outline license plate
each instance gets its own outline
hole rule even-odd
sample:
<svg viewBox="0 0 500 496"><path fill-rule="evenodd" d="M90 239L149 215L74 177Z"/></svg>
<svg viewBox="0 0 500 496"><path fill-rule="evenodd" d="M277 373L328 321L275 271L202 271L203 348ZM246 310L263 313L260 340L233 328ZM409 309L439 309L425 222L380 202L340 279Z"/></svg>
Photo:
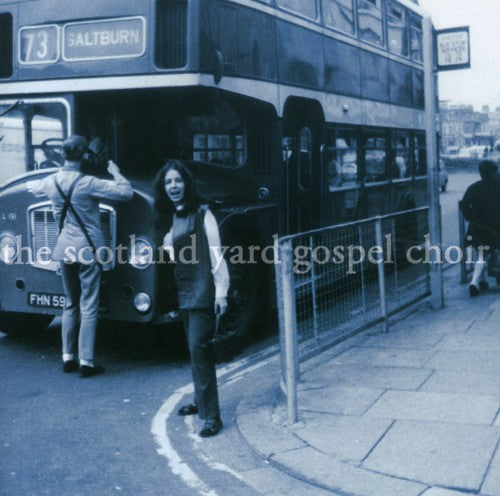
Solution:
<svg viewBox="0 0 500 496"><path fill-rule="evenodd" d="M64 308L65 302L65 296L60 294L45 293L37 292L28 292L28 305L33 307L46 308L55 308L60 309Z"/></svg>

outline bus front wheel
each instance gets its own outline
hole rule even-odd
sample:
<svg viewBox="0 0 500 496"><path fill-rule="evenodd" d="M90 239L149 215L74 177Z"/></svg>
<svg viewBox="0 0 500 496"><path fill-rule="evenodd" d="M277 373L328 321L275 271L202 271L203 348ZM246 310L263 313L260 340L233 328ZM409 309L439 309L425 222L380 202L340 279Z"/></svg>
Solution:
<svg viewBox="0 0 500 496"><path fill-rule="evenodd" d="M39 330L44 330L49 325L53 318L53 316L45 315L30 314L9 312L0 312L0 331L6 334L19 334L28 333Z"/></svg>

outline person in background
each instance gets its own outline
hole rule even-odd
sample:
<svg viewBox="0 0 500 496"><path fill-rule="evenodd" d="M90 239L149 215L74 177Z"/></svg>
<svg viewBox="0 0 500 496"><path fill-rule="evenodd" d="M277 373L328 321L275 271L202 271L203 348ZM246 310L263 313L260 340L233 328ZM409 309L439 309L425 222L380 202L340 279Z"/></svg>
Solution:
<svg viewBox="0 0 500 496"><path fill-rule="evenodd" d="M44 155L45 159L39 164L39 169L44 169L57 167L61 167L63 164L63 159L60 154L45 142L41 144L41 149Z"/></svg>
<svg viewBox="0 0 500 496"><path fill-rule="evenodd" d="M158 173L155 183L155 222L158 232L166 233L163 238L163 247L173 262L179 310L181 311L189 348L194 389L194 402L180 408L178 414L182 416L198 414L205 422L199 434L203 437L214 436L220 431L223 425L220 415L216 376L214 351L210 341L214 335L216 315L224 314L227 307L227 295L229 284L229 276L226 261L221 257L219 229L215 218L210 210L200 202L194 190L194 183L191 173L181 161L169 160ZM186 248L195 247L191 252L192 258L182 258Z"/></svg>
<svg viewBox="0 0 500 496"><path fill-rule="evenodd" d="M489 285L485 277L486 258L483 253L487 255L493 253L496 247L500 246L500 176L497 172L497 166L493 161L485 160L479 164L480 180L468 187L462 199L459 203L459 207L469 224L467 238L476 251L476 259L471 283L469 287L470 297L479 296L480 292L488 289Z"/></svg>
<svg viewBox="0 0 500 496"><path fill-rule="evenodd" d="M113 180L105 180L84 174L82 170L82 160L88 145L86 139L81 136L73 135L64 141L62 147L65 158L65 164L59 171L40 180L28 183L28 190L36 196L46 196L51 200L55 218L59 226L59 235L52 256L52 260L59 261L66 300L62 318L62 346L63 372L73 372L78 370L83 378L97 375L105 371L102 367L94 364L94 352L99 303L100 285L102 266L95 255L104 244L104 237L101 229L99 204L101 200L127 201L133 197L133 190L129 182L120 173L118 166L110 160L108 164L108 171Z"/></svg>

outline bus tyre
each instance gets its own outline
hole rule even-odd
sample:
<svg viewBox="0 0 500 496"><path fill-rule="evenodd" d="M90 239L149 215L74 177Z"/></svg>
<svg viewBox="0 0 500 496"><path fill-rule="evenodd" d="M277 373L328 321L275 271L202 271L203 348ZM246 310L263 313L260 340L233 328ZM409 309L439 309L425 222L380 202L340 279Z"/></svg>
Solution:
<svg viewBox="0 0 500 496"><path fill-rule="evenodd" d="M226 313L219 320L219 325L213 343L217 363L231 361L243 348L250 338L256 334L259 317L267 306L261 290L263 280L261 267L255 264L232 263L227 259L230 278L230 286L228 292L228 307Z"/></svg>
<svg viewBox="0 0 500 496"><path fill-rule="evenodd" d="M27 334L46 329L54 317L49 315L43 315L19 313L7 312L0 312L0 331L6 334Z"/></svg>

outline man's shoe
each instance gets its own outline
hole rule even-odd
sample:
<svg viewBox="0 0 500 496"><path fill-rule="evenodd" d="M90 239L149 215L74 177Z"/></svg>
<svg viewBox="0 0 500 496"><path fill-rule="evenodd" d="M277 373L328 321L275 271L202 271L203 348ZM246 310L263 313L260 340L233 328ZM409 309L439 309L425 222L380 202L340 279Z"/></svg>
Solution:
<svg viewBox="0 0 500 496"><path fill-rule="evenodd" d="M86 378L101 374L105 371L103 367L98 365L94 366L80 365L79 369L80 371L80 377L82 378Z"/></svg>
<svg viewBox="0 0 500 496"><path fill-rule="evenodd" d="M479 282L479 290L482 291L487 291L489 288L489 283L486 281L483 280Z"/></svg>
<svg viewBox="0 0 500 496"><path fill-rule="evenodd" d="M223 424L220 418L216 418L218 419L207 420L199 434L202 437L208 437L215 436L222 429L223 425Z"/></svg>
<svg viewBox="0 0 500 496"><path fill-rule="evenodd" d="M198 406L195 404L189 404L182 406L178 411L178 415L182 416L193 415L197 414L199 410L198 411Z"/></svg>
<svg viewBox="0 0 500 496"><path fill-rule="evenodd" d="M476 285L471 284L469 287L469 293L471 297L475 297L479 296L480 292Z"/></svg>
<svg viewBox="0 0 500 496"><path fill-rule="evenodd" d="M77 371L79 367L79 365L78 361L73 359L74 360L68 360L63 362L62 368L64 373L69 373Z"/></svg>

